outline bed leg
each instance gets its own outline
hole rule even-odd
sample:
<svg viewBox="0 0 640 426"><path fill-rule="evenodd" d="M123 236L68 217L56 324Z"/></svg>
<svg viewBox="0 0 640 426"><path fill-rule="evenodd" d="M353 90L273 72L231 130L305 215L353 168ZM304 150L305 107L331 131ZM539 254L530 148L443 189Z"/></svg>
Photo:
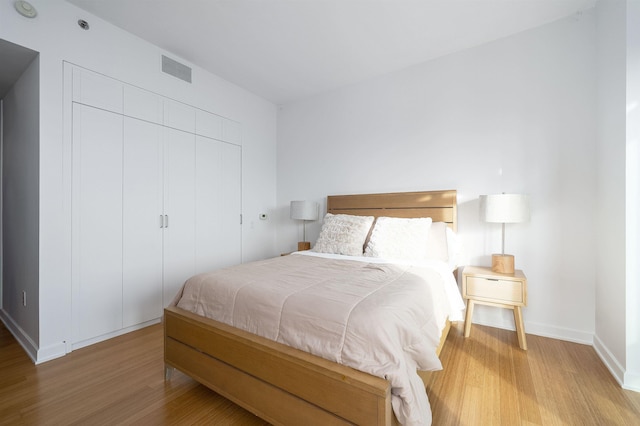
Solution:
<svg viewBox="0 0 640 426"><path fill-rule="evenodd" d="M174 372L174 368L170 366L166 365L165 366L165 381L170 381L173 373Z"/></svg>

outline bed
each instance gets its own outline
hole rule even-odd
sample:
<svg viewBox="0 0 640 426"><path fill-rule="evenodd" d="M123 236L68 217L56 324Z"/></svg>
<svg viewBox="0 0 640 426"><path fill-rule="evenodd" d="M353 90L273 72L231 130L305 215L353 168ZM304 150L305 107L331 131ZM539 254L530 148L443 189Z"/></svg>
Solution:
<svg viewBox="0 0 640 426"><path fill-rule="evenodd" d="M393 413L390 381L297 349L293 347L197 314L176 306L171 306L165 309L165 355L166 377L170 379L171 371L176 368L208 387L273 424L343 424L388 425L398 423ZM425 192L331 196L327 200L327 212L334 215L413 218L429 217L435 222L443 222L451 229L456 229L456 191L431 191ZM443 322L438 326L443 328L436 353L440 350L448 332L449 322ZM268 269L282 261L270 261L263 264ZM294 256L284 262L294 262ZM307 259L307 263L318 262Z"/></svg>

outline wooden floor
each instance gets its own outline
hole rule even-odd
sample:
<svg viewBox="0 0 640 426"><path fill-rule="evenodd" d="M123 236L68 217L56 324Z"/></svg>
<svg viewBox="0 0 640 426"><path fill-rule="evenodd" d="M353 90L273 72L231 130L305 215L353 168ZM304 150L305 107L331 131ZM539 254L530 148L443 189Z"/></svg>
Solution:
<svg viewBox="0 0 640 426"><path fill-rule="evenodd" d="M515 332L488 327L473 325L470 338L466 339L462 336L462 322L452 329L441 355L443 370L431 374L427 389L436 425L640 425L640 393L622 389L611 375L591 346L583 345L531 335L527 335L528 351L520 350Z"/></svg>
<svg viewBox="0 0 640 426"><path fill-rule="evenodd" d="M163 373L161 325L157 325L76 351L62 358L37 366L33 364L4 326L0 322L0 425L109 425L116 424L161 425L195 424L212 425L264 425L264 422L176 371L171 381L165 383ZM453 327L441 356L445 370L430 375L428 389L435 425L640 425L640 394L621 389L600 361L591 347L528 335L529 351L520 351L514 332L473 325L471 338L463 339L461 324Z"/></svg>

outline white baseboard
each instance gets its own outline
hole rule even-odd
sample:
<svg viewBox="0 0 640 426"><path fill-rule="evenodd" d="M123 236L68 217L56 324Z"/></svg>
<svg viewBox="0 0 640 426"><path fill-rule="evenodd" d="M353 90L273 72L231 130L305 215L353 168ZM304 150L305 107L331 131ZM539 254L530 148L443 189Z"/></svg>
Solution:
<svg viewBox="0 0 640 426"><path fill-rule="evenodd" d="M161 318L156 319L97 337L70 345L63 342L41 348L31 339L11 317L6 311L0 308L0 319L24 349L27 354L36 365L45 362L64 356L69 351L77 349L127 333L133 331L161 322Z"/></svg>
<svg viewBox="0 0 640 426"><path fill-rule="evenodd" d="M562 340L582 344L593 345L593 335L587 332L543 324L532 322L524 322L525 333ZM509 322L496 321L480 317L472 323L498 328L515 331L513 321Z"/></svg>
<svg viewBox="0 0 640 426"><path fill-rule="evenodd" d="M106 340L137 330L144 328L151 325L159 323L161 320L161 318L158 318L139 324L125 328L109 333L96 337L78 342L72 343L69 351L71 351L95 344L96 343Z"/></svg>
<svg viewBox="0 0 640 426"><path fill-rule="evenodd" d="M596 335L594 338L594 344L593 346L596 352L615 379L624 389L640 392L640 375L631 373L625 370L625 369L600 338Z"/></svg>
<svg viewBox="0 0 640 426"><path fill-rule="evenodd" d="M636 374L633 374L626 372L624 376L624 381L623 388L637 392L640 392L640 375Z"/></svg>
<svg viewBox="0 0 640 426"><path fill-rule="evenodd" d="M38 364L62 357L66 354L66 346L64 342L59 343L42 348L39 348L38 351L36 364Z"/></svg>
<svg viewBox="0 0 640 426"><path fill-rule="evenodd" d="M594 342L593 346L596 352L615 379L623 388L624 385L625 370L616 358L596 334L594 337Z"/></svg>
<svg viewBox="0 0 640 426"><path fill-rule="evenodd" d="M591 333L573 329L554 326L532 322L527 322L525 325L525 332L544 337L552 338L582 344L593 345L593 334Z"/></svg>
<svg viewBox="0 0 640 426"><path fill-rule="evenodd" d="M4 309L0 309L0 319L22 347L34 363L37 363L38 349L37 344L32 339L13 319Z"/></svg>

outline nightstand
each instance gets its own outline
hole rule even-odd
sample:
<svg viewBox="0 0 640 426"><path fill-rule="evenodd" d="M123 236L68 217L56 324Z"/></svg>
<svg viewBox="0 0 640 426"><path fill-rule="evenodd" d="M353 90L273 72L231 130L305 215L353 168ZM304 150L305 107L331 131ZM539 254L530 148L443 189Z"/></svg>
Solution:
<svg viewBox="0 0 640 426"><path fill-rule="evenodd" d="M470 333L474 304L480 304L505 308L513 310L516 329L520 348L527 351L526 339L522 314L522 307L527 305L527 282L524 273L520 270L516 270L514 274L503 274L492 272L490 267L466 266L463 271L462 293L467 302L464 330L464 336L468 337Z"/></svg>

